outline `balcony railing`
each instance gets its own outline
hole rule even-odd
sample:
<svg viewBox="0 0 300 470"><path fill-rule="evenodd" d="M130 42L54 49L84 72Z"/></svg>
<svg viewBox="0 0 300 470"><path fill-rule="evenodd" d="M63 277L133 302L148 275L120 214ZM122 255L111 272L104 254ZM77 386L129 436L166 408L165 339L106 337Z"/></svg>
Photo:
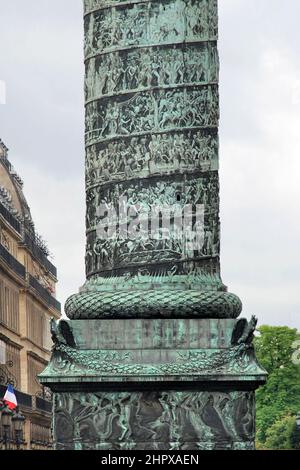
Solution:
<svg viewBox="0 0 300 470"><path fill-rule="evenodd" d="M24 237L24 243L29 249L32 254L36 259L38 261L43 265L45 269L49 272L57 279L57 268L52 264L33 238L29 234L25 232ZM14 215L9 212L4 205L0 201L0 213L3 217L10 225L13 228L21 235L22 233L22 229L21 224Z"/></svg>
<svg viewBox="0 0 300 470"><path fill-rule="evenodd" d="M27 247L28 247L32 254L45 268L47 270L57 278L57 270L55 266L51 263L33 238L27 233L25 231L24 242Z"/></svg>
<svg viewBox="0 0 300 470"><path fill-rule="evenodd" d="M2 203L0 203L0 213L9 224L20 234L21 234L21 225L19 221L8 211Z"/></svg>
<svg viewBox="0 0 300 470"><path fill-rule="evenodd" d="M16 397L17 399L18 405L23 406L30 408L32 408L33 404L32 396L21 392L17 390L15 390ZM0 385L0 391L1 397L3 397L7 389L7 386Z"/></svg>
<svg viewBox="0 0 300 470"><path fill-rule="evenodd" d="M6 250L2 244L0 244L0 256L9 266L12 270L24 279L25 279L25 277L26 271L24 266L18 261Z"/></svg>
<svg viewBox="0 0 300 470"><path fill-rule="evenodd" d="M60 312L61 310L61 304L49 293L47 289L46 289L31 275L29 275L29 284L32 288L36 290L37 292L43 299L46 303L53 307Z"/></svg>
<svg viewBox="0 0 300 470"><path fill-rule="evenodd" d="M36 408L39 410L44 411L50 413L52 412L52 403L39 397L36 397Z"/></svg>

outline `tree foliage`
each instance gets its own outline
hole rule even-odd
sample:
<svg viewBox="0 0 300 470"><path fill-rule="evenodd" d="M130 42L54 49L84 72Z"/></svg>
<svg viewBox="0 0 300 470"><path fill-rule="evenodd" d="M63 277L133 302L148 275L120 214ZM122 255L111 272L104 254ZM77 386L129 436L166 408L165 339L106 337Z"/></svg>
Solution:
<svg viewBox="0 0 300 470"><path fill-rule="evenodd" d="M291 449L291 440L294 432L295 426L295 417L291 415L286 416L274 422L274 423L266 432L266 437L265 448L272 450L287 450Z"/></svg>
<svg viewBox="0 0 300 470"><path fill-rule="evenodd" d="M293 363L292 356L294 351L293 344L299 337L297 330L286 327L277 327L263 326L258 329L260 335L255 338L255 345L257 357L261 365L268 371L269 375L267 383L257 391L257 439L259 444L272 448L281 448L273 446L279 445L292 447L291 438L291 421L295 422L295 417L300 409L300 366Z"/></svg>

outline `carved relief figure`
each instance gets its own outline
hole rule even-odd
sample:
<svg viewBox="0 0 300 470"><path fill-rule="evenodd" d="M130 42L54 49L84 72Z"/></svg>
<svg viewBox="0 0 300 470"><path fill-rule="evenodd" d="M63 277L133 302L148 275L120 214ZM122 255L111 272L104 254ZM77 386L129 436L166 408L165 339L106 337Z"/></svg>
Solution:
<svg viewBox="0 0 300 470"><path fill-rule="evenodd" d="M124 9L121 5L114 8L105 8L92 13L86 17L86 56L92 55L118 48L127 48L137 44L141 45L179 43L184 41L213 40L217 39L216 6L216 0L172 0L159 3L155 1L149 2L132 3L132 7ZM113 28L108 27L112 24Z"/></svg>
<svg viewBox="0 0 300 470"><path fill-rule="evenodd" d="M74 446L72 439L72 429L77 429L77 438L83 449L93 448L101 443L103 449L106 443L110 449L140 449L148 442L155 444L168 443L171 449L199 449L204 444L206 449L211 442L211 449L217 449L225 446L229 449L236 445L241 449L250 449L254 436L253 422L252 418L254 405L254 392L173 392L169 392L127 392L78 394L56 394L56 402L58 411L56 415L56 429L60 429L62 425L71 431L62 434L58 433L55 437L59 444ZM87 435L86 429L90 430Z"/></svg>

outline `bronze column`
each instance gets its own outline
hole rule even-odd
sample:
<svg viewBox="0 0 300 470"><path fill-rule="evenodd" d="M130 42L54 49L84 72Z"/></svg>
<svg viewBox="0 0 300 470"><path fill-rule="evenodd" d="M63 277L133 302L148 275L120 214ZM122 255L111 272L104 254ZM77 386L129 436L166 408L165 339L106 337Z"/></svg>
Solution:
<svg viewBox="0 0 300 470"><path fill-rule="evenodd" d="M189 1L176 0L172 1L119 1L85 2L86 128L86 151L87 237L86 264L87 282L80 294L70 298L65 308L69 318L104 318L187 317L236 318L241 311L241 303L237 297L227 292L220 278L219 184L218 171L218 124L219 120L217 26L217 2L213 0ZM171 208L169 225L163 230L157 221L156 237L145 224L139 233L125 233L108 217L104 221L105 207L119 216L121 200L126 200L129 208L117 220L129 225L136 205L149 213L154 205ZM189 232L184 217L180 237L172 220L190 206L195 218L189 221ZM98 232L106 223L108 232ZM196 237L202 229L197 243ZM198 207L198 221L195 215Z"/></svg>
<svg viewBox="0 0 300 470"><path fill-rule="evenodd" d="M251 340L257 320L237 320L242 308L239 298L226 290L220 275L219 167L218 142L219 107L218 84L218 12L216 0L85 0L86 195L87 201L86 283L79 292L68 299L65 309L70 321L51 324L55 345L51 363L40 377L55 392L54 403L55 414L54 425L56 447L64 449L247 449L254 447L254 391L265 379L265 373L256 362Z"/></svg>

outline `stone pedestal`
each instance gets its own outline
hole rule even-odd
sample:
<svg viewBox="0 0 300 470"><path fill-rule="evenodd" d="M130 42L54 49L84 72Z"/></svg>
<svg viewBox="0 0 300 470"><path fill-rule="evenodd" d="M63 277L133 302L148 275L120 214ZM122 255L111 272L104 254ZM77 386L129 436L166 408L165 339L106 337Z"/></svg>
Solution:
<svg viewBox="0 0 300 470"><path fill-rule="evenodd" d="M56 449L147 450L179 450L254 449L255 405L254 390L265 381L265 373L256 362L251 341L256 321L216 319L154 319L128 320L96 320L53 323L52 330L55 345L51 362L39 379L54 391L54 436Z"/></svg>

